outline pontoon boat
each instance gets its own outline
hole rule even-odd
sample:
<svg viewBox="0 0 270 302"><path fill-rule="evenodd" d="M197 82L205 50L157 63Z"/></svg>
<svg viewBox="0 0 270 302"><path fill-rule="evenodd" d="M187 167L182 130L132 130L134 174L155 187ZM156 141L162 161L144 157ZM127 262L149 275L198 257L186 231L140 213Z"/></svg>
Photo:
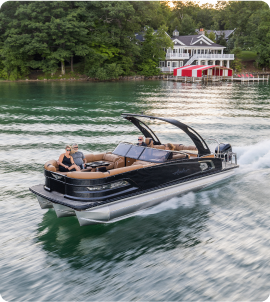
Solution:
<svg viewBox="0 0 270 302"><path fill-rule="evenodd" d="M122 114L123 118L131 122L141 131L145 138L146 147L124 142L120 143L112 152L106 152L98 154L85 154L88 168L80 171L72 172L59 172L59 168L56 160L50 160L44 164L45 185L38 185L31 187L30 191L36 195L42 209L53 208L58 217L72 216L76 215L81 226L100 223L110 223L130 217L137 212L155 205L174 196L182 194L192 190L203 188L213 183L231 176L238 167L236 154L232 150L229 144L219 144L212 154L204 139L192 128L176 120L151 116L134 114ZM194 146L183 145L178 142L172 142L176 150L167 150L152 130L140 119L146 119L168 122L183 131L193 140Z"/></svg>

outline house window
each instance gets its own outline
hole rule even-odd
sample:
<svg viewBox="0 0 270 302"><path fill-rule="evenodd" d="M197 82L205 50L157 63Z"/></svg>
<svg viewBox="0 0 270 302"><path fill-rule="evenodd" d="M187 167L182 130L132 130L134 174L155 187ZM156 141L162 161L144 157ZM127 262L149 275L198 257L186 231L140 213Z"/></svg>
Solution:
<svg viewBox="0 0 270 302"><path fill-rule="evenodd" d="M165 67L165 62L164 61L160 61L160 67Z"/></svg>
<svg viewBox="0 0 270 302"><path fill-rule="evenodd" d="M204 54L204 50L201 50L201 54Z"/></svg>
<svg viewBox="0 0 270 302"><path fill-rule="evenodd" d="M200 49L198 49L198 54L200 54Z"/></svg>
<svg viewBox="0 0 270 302"><path fill-rule="evenodd" d="M184 66L183 65L183 61L180 61L180 67Z"/></svg>
<svg viewBox="0 0 270 302"><path fill-rule="evenodd" d="M177 49L173 49L173 53L177 53Z"/></svg>
<svg viewBox="0 0 270 302"><path fill-rule="evenodd" d="M171 62L169 60L167 63L167 67L170 67L171 66Z"/></svg>
<svg viewBox="0 0 270 302"><path fill-rule="evenodd" d="M209 53L208 52L208 50L205 50L205 54Z"/></svg>
<svg viewBox="0 0 270 302"><path fill-rule="evenodd" d="M174 68L178 67L178 62L172 62L172 67Z"/></svg>
<svg viewBox="0 0 270 302"><path fill-rule="evenodd" d="M196 50L194 50L194 54L196 54Z"/></svg>

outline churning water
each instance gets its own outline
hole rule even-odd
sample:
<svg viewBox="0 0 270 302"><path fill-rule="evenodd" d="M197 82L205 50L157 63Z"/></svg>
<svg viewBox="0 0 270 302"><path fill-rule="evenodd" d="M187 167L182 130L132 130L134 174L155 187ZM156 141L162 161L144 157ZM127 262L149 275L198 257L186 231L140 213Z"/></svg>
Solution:
<svg viewBox="0 0 270 302"><path fill-rule="evenodd" d="M117 301L121 300L220 301L264 300L269 296L270 270L269 266L270 244L269 200L270 192L270 89L268 84L236 84L227 83L205 86L198 84L177 83L158 81L104 83L70 82L0 83L0 183L1 205L0 217L1 237L0 270L0 293L6 301ZM54 210L41 210L34 195L28 191L28 187L43 182L43 165L48 159L58 158L67 143L77 142L81 150L87 153L113 149L119 141L136 142L138 131L119 115L124 112L139 113L175 118L191 126L205 138L216 137L222 142L231 143L238 156L240 167L234 176L202 190L167 200L155 207L139 213L130 218L113 224L81 227L75 217L57 219ZM189 143L183 135L171 126L166 126L161 122L151 122L151 126L156 132L162 142ZM214 148L215 144L209 142L210 148Z"/></svg>

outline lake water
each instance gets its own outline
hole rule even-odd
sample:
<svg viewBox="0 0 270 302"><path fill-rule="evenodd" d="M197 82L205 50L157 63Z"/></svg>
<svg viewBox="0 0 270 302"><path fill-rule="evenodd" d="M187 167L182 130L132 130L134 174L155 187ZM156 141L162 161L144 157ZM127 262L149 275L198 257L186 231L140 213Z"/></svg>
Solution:
<svg viewBox="0 0 270 302"><path fill-rule="evenodd" d="M121 300L220 301L263 301L269 296L270 270L269 266L270 244L269 200L270 192L270 85L265 83L244 84L226 83L205 86L200 84L178 83L162 81L140 81L104 83L68 82L0 83L0 184L1 206L0 216L1 238L0 269L0 293L6 301L117 301ZM50 159L58 158L67 143L77 142L81 150L86 153L112 150L119 141L137 142L138 132L133 125L119 116L125 112L175 118L191 126L205 138L218 137L221 142L230 143L238 154L239 169L233 177L195 193L191 193L168 200L131 218L113 224L81 227L75 217L57 219L54 210L41 210L34 195L27 190L32 185L44 183L43 164ZM171 127L159 122L150 122L162 142L189 143L183 135ZM210 143L212 149L216 146Z"/></svg>

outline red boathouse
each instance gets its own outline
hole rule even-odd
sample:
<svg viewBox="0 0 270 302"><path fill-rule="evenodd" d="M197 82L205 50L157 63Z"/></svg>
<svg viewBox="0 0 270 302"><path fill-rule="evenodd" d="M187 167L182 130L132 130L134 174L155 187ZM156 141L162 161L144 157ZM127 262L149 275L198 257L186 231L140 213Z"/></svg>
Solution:
<svg viewBox="0 0 270 302"><path fill-rule="evenodd" d="M212 76L229 76L231 77L233 73L233 70L229 68L223 66L215 65L187 65L189 66L178 67L180 68L175 68L173 74L174 76L187 77L193 77Z"/></svg>

